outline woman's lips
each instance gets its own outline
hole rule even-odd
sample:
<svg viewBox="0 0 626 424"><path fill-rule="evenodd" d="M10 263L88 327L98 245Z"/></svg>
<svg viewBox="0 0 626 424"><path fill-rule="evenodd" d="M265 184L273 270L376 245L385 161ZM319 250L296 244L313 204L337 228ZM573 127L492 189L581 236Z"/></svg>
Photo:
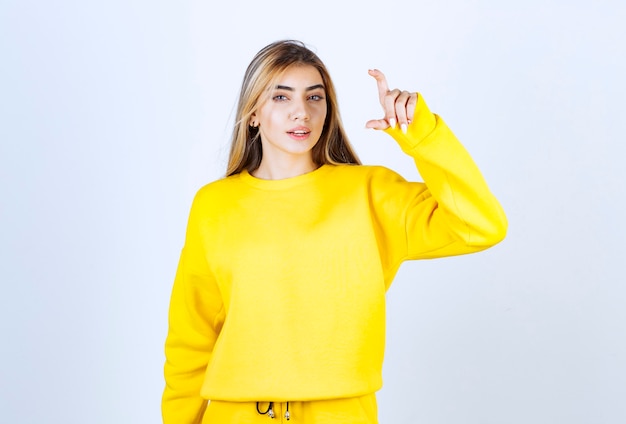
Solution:
<svg viewBox="0 0 626 424"><path fill-rule="evenodd" d="M304 140L308 138L310 134L311 130L305 127L299 127L290 130L287 132L292 139L299 140Z"/></svg>

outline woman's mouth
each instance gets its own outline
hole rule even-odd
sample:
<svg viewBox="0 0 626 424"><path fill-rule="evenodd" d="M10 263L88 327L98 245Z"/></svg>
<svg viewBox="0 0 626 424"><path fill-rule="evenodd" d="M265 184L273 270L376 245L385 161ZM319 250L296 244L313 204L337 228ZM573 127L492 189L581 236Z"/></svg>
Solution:
<svg viewBox="0 0 626 424"><path fill-rule="evenodd" d="M294 129L287 132L292 139L299 140L303 140L307 139L310 134L311 131L307 128L296 128L298 129Z"/></svg>

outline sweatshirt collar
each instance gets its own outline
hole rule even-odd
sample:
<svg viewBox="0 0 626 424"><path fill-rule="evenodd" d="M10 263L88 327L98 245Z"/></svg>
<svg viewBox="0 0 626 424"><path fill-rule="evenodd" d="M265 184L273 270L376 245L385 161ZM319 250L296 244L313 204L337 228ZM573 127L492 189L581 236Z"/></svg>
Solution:
<svg viewBox="0 0 626 424"><path fill-rule="evenodd" d="M323 165L313 171L297 176L283 179L273 180L267 180L258 178L251 175L247 170L243 170L239 175L242 182L257 188L268 190L282 190L309 183L318 179L322 176L329 172L333 165Z"/></svg>

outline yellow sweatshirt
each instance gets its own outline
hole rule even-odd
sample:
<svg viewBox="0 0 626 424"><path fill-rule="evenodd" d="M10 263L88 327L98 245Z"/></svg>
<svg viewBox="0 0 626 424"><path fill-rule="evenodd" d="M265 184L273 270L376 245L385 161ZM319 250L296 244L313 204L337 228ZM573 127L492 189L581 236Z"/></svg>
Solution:
<svg viewBox="0 0 626 424"><path fill-rule="evenodd" d="M165 368L166 385L162 406L164 423L199 423L206 399L237 401L296 401L351 397L375 392L381 387L385 329L385 293L402 261L463 254L479 251L500 242L506 233L506 216L468 153L440 118L430 112L420 95L407 135L396 129L386 130L414 160L425 183L409 182L391 170L381 166L325 165L310 173L283 180L260 180L245 172L209 184L200 189L192 204L185 241L171 297Z"/></svg>

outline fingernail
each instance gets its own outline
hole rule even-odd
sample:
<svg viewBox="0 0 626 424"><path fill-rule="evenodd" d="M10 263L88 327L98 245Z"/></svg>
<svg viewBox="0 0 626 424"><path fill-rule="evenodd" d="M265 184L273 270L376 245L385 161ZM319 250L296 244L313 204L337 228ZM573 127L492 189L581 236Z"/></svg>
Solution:
<svg viewBox="0 0 626 424"><path fill-rule="evenodd" d="M389 124L392 129L396 127L396 120L394 118L390 118L392 119L389 119Z"/></svg>
<svg viewBox="0 0 626 424"><path fill-rule="evenodd" d="M403 123L401 125L401 129L404 134L408 133L407 132L407 124Z"/></svg>

